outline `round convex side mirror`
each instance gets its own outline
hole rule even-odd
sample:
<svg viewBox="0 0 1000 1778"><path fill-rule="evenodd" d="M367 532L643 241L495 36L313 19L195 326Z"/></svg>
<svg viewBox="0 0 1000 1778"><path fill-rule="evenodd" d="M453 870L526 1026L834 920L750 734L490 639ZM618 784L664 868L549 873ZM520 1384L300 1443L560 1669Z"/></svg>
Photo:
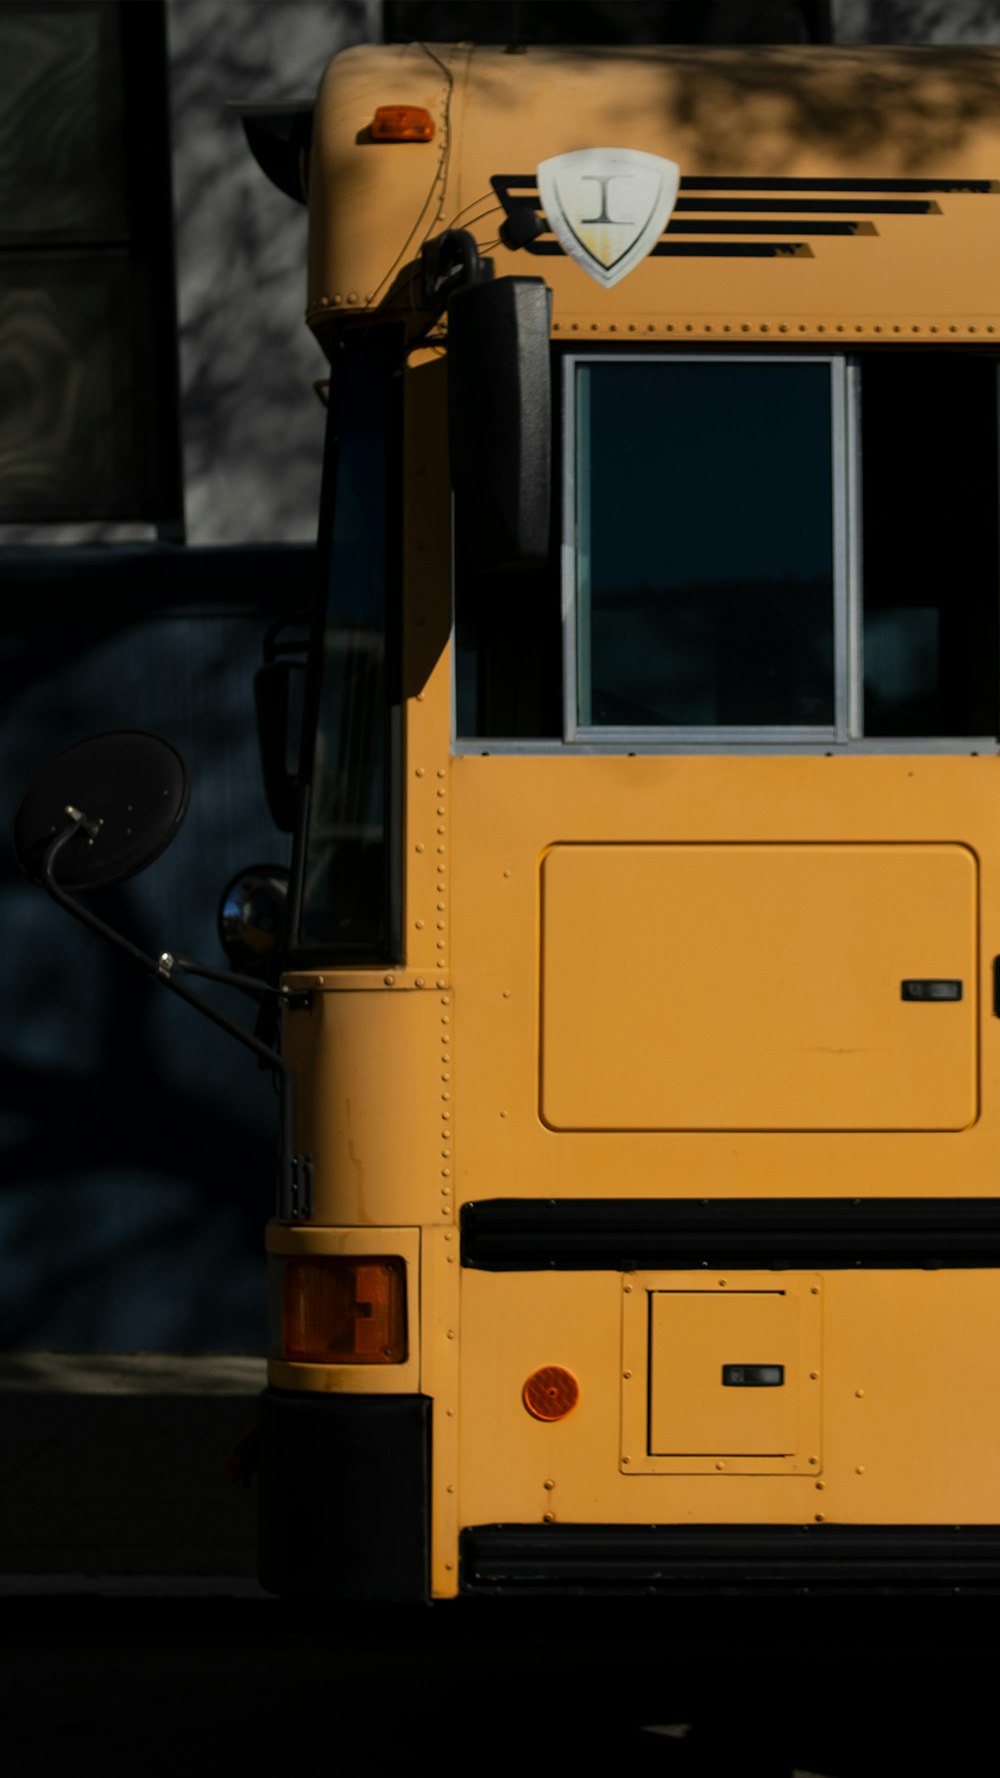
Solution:
<svg viewBox="0 0 1000 1778"><path fill-rule="evenodd" d="M53 839L79 814L85 819L57 857L52 874L60 889L70 892L109 887L141 872L157 859L176 836L187 811L191 784L185 760L171 744L152 734L122 730L78 742L41 768L23 798L14 821L13 847L18 866L30 879L42 881L44 857Z"/></svg>
<svg viewBox="0 0 1000 1778"><path fill-rule="evenodd" d="M220 901L218 924L220 940L231 966L236 970L252 974L263 971L276 953L281 935L290 874L284 866L256 863L237 873L226 886Z"/></svg>

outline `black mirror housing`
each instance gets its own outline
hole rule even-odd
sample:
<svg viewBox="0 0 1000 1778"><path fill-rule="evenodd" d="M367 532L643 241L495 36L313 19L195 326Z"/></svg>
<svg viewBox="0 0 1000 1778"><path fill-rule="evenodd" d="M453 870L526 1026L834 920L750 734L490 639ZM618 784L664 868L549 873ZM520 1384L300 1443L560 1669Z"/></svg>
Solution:
<svg viewBox="0 0 1000 1778"><path fill-rule="evenodd" d="M550 352L551 291L542 279L509 277L470 285L453 293L448 304L449 421L451 468L458 528L472 536L477 557L484 567L495 570L545 561L550 546L552 419Z"/></svg>
<svg viewBox="0 0 1000 1778"><path fill-rule="evenodd" d="M62 890L77 892L114 886L148 868L174 839L185 817L190 797L190 779L185 760L171 744L155 735L140 731L114 731L83 740L58 755L38 773L21 801L14 823L13 848L17 863L26 876L47 886L49 870ZM67 844L52 846L62 832Z"/></svg>

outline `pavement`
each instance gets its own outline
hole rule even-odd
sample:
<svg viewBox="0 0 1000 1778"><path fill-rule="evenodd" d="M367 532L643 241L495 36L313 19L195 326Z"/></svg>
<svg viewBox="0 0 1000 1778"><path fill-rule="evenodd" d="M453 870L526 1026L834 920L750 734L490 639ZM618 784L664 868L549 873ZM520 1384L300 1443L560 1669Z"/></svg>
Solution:
<svg viewBox="0 0 1000 1778"><path fill-rule="evenodd" d="M850 1602L839 1612L817 1601L719 1601L701 1609L655 1600L479 1601L438 1609L274 1600L255 1579L255 1488L230 1481L226 1460L253 1426L265 1362L248 1356L0 1354L0 1709L22 1778L46 1778L78 1761L80 1746L99 1748L105 1772L142 1768L146 1778L204 1773L207 1759L248 1774L329 1761L333 1743L341 1760L385 1772L440 1744L442 1720L466 1750L488 1743L527 1772L618 1762L668 1778L739 1778L749 1772L799 1778L884 1778L962 1769L985 1732L993 1739L999 1638L987 1613L971 1614L967 1602L934 1601L923 1615L909 1602Z"/></svg>
<svg viewBox="0 0 1000 1778"><path fill-rule="evenodd" d="M80 1593L113 1596L205 1596L267 1598L256 1579L256 1487L229 1479L226 1461L255 1424L256 1398L265 1382L265 1360L248 1356L36 1353L0 1353L0 1597Z"/></svg>

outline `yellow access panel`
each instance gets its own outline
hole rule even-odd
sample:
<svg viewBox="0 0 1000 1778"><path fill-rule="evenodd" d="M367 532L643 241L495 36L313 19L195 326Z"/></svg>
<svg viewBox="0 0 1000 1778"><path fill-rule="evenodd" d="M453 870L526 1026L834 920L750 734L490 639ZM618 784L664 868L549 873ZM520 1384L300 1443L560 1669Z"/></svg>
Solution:
<svg viewBox="0 0 1000 1778"><path fill-rule="evenodd" d="M626 1278L623 1297L622 1473L768 1475L816 1474L820 1459L821 1282L817 1274L736 1272L731 1278L683 1273L635 1275Z"/></svg>
<svg viewBox="0 0 1000 1778"><path fill-rule="evenodd" d="M683 1288L653 1292L651 1299L651 1370L649 1448L652 1453L679 1461L701 1462L704 1458L786 1460L799 1452L799 1379L786 1354L797 1357L796 1299L783 1290L741 1291L725 1295ZM733 1349L750 1362L732 1363Z"/></svg>
<svg viewBox="0 0 1000 1778"><path fill-rule="evenodd" d="M552 1130L748 1130L956 1131L977 1117L977 859L964 845L937 844L565 844L549 849L541 866L540 1116Z"/></svg>

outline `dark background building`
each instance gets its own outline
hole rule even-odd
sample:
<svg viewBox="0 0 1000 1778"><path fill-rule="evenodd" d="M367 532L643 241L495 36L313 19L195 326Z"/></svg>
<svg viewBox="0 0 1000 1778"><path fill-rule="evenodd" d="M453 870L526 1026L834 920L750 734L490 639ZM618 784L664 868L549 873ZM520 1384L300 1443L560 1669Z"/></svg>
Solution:
<svg viewBox="0 0 1000 1778"><path fill-rule="evenodd" d="M306 213L268 184L249 157L231 100L307 100L335 50L366 38L502 41L1000 41L1000 12L993 6L860 0L318 0L12 0L0 5L0 370L1 804L8 822L34 769L80 736L124 727L161 731L187 756L195 789L179 840L154 869L94 903L141 942L220 961L214 918L223 884L247 862L285 862L289 842L272 825L260 786L251 685L267 625L309 601L323 415L310 386L325 367L303 324ZM0 1005L0 1348L82 1351L251 1352L263 1347L262 1228L272 1202L274 1105L270 1081L248 1055L81 930L19 876L6 845L0 854L4 989Z"/></svg>
<svg viewBox="0 0 1000 1778"><path fill-rule="evenodd" d="M285 862L289 841L272 825L260 783L251 688L267 625L310 601L323 413L310 384L325 368L303 325L305 212L270 186L250 159L231 100L309 97L331 52L372 29L365 6L31 1L0 6L0 579L3 601L0 771L7 825L34 769L80 736L113 729L154 729L184 753L194 781L189 817L173 849L154 870L93 901L97 911L145 944L223 962L214 926L220 891L235 871L252 861ZM274 1108L270 1077L226 1037L144 979L21 878L4 844L0 877L7 968L0 1012L0 1347L94 1350L253 1351L263 1342L261 1233L272 1200Z"/></svg>

